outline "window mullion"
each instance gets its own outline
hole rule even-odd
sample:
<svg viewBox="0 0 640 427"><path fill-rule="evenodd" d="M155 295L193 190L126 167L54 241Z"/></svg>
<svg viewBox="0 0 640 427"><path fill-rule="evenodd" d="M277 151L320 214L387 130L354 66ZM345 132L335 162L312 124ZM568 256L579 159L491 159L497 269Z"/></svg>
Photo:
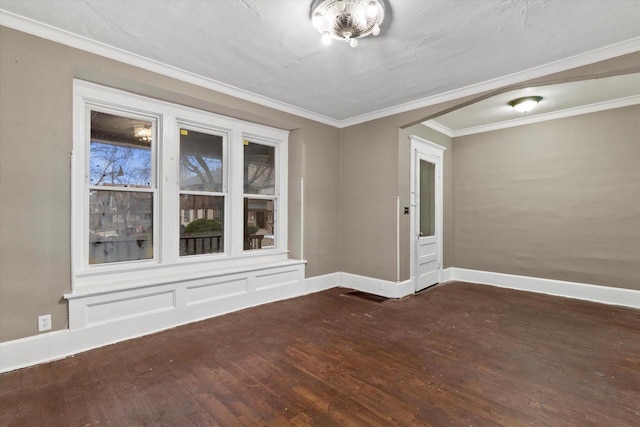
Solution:
<svg viewBox="0 0 640 427"><path fill-rule="evenodd" d="M174 116L167 114L163 116L163 129L161 141L161 146L162 156L160 164L161 174L158 175L160 192L161 214L160 223L162 258L162 263L170 263L174 262L179 258L178 253L179 233L175 226L179 221L179 163L178 128Z"/></svg>
<svg viewBox="0 0 640 427"><path fill-rule="evenodd" d="M229 238L229 244L228 246L231 256L237 256L242 254L243 248L242 236L243 234L243 196L242 198L243 189L242 130L235 126L230 137L228 146L229 158L229 168L227 178L228 199L227 204L229 207L227 215Z"/></svg>

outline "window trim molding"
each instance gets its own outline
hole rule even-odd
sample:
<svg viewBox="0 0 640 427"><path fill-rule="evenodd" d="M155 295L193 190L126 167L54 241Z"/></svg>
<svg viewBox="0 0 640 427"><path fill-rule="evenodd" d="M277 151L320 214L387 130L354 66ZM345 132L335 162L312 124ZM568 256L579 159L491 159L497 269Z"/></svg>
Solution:
<svg viewBox="0 0 640 427"><path fill-rule="evenodd" d="M173 133L176 139L175 156L177 163L176 189L178 198L169 202L172 208L170 215L176 215L179 224L180 210L180 195L191 192L181 190L179 173L180 145L180 132L182 128L212 135L217 135L223 137L222 148L223 171L222 176L222 192L201 193L205 195L220 196L224 197L223 236L223 252L184 256L180 256L179 249L180 232L178 227L172 233L171 240L178 242L178 245L172 246L172 241L164 248L172 257L173 262L180 263L184 260L199 259L203 261L230 258L230 214L232 210L230 202L230 193L231 169L229 160L231 156L233 137L233 129L212 124L208 125L202 122L208 119L208 115L202 116L202 121L195 121L191 118L186 118L178 114L172 124L176 126ZM173 247L178 249L172 252Z"/></svg>
<svg viewBox="0 0 640 427"><path fill-rule="evenodd" d="M288 131L249 122L84 81L73 79L73 148L71 155L71 259L72 293L94 292L126 287L128 281L131 287L162 282L167 275L186 278L210 272L247 268L286 261L288 252L287 239ZM154 226L153 235L154 255L152 259L93 265L88 265L86 242L88 230L87 185L89 148L87 132L90 128L90 117L85 113L92 108L113 114L136 115L155 118L157 127L154 148ZM179 225L179 126L195 127L225 135L224 149L226 157L224 185L225 197L225 252L179 257L179 231L169 228L173 217ZM243 251L243 217L242 213L244 196L242 179L243 157L243 140L248 138L276 146L276 197L279 202L276 233L276 247L253 251Z"/></svg>
<svg viewBox="0 0 640 427"><path fill-rule="evenodd" d="M282 232L280 222L281 186L282 188L281 174L282 164L286 164L287 159L286 154L282 152L280 144L277 140L246 132L242 132L243 145L245 140L255 144L273 147L275 155L274 164L275 174L274 181L274 194L244 193L244 181L242 182L241 195L243 204L245 198L250 199L271 200L274 202L273 221L275 231L274 235L276 244L274 248L266 248L258 250L246 250L242 247L244 255L256 252L271 251L281 247L280 240L286 238L286 231ZM283 154L285 157L285 163L281 162ZM288 181L285 180L285 188ZM243 153L243 163L244 161L244 151Z"/></svg>

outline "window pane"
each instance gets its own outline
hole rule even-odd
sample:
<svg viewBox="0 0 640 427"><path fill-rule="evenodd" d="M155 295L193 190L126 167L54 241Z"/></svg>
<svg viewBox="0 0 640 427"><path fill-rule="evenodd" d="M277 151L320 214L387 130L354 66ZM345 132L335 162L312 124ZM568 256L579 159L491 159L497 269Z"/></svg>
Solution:
<svg viewBox="0 0 640 427"><path fill-rule="evenodd" d="M186 195L180 195L180 255L182 256L224 252L224 197L220 196Z"/></svg>
<svg viewBox="0 0 640 427"><path fill-rule="evenodd" d="M422 160L420 160L420 230L421 236L431 236L435 235L435 164Z"/></svg>
<svg viewBox="0 0 640 427"><path fill-rule="evenodd" d="M90 186L113 186L147 188L151 187L151 173L152 157L151 153L152 135L152 122L128 118L92 111L91 116L90 169Z"/></svg>
<svg viewBox="0 0 640 427"><path fill-rule="evenodd" d="M270 146L263 145L245 141L244 150L244 192L248 194L258 194L275 195L275 148Z"/></svg>
<svg viewBox="0 0 640 427"><path fill-rule="evenodd" d="M102 190L91 190L90 196L89 264L96 264L149 259L153 258L153 235L152 231L153 217L153 195L149 193Z"/></svg>
<svg viewBox="0 0 640 427"><path fill-rule="evenodd" d="M244 226L244 250L251 250L265 248L275 248L274 213L274 200L255 199L245 198L244 201L245 211Z"/></svg>
<svg viewBox="0 0 640 427"><path fill-rule="evenodd" d="M203 133L185 129L180 129L180 190L199 191L222 192L223 150L223 138L220 136Z"/></svg>

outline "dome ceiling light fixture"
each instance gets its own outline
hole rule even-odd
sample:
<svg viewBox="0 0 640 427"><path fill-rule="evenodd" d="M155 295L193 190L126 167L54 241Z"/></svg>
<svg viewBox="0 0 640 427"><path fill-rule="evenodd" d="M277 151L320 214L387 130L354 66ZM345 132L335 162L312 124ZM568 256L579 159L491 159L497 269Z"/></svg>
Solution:
<svg viewBox="0 0 640 427"><path fill-rule="evenodd" d="M358 39L372 34L376 36L380 34L380 26L384 19L384 9L383 0L321 0L313 10L312 17L313 24L322 35L322 43L329 46L333 39L348 42L354 49L358 44Z"/></svg>
<svg viewBox="0 0 640 427"><path fill-rule="evenodd" d="M511 101L507 104L512 107L517 111L522 113L526 113L530 111L537 106L537 105L543 98L540 96L528 96L526 97L518 98Z"/></svg>

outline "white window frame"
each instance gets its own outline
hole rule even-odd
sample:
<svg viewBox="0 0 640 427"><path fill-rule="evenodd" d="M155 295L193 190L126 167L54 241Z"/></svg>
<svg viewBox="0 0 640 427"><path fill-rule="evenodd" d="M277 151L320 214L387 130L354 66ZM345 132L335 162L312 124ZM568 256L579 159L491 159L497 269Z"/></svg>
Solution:
<svg viewBox="0 0 640 427"><path fill-rule="evenodd" d="M184 279L195 278L215 271L231 273L287 260L287 205L288 131L272 128L126 92L75 79L73 85L73 146L71 166L71 191L72 219L71 239L72 261L72 293L134 288L164 283L177 277ZM90 110L155 121L155 138L152 145L152 181L155 185L153 221L153 258L148 260L107 263L90 265L88 258L89 208L89 168ZM189 256L179 256L180 193L179 174L179 133L181 127L223 136L223 191L225 199L224 214L224 252ZM268 197L277 200L274 215L276 247L246 252L243 247L244 215L243 143L245 139L275 147L276 195Z"/></svg>
<svg viewBox="0 0 640 427"><path fill-rule="evenodd" d="M85 149L81 156L84 160L86 166L84 178L86 191L83 192L84 206L90 206L90 191L104 191L146 193L152 194L153 199L152 208L154 213L158 211L159 181L157 178L159 170L158 165L158 149L157 138L160 116L151 112L139 109L122 109L102 103L90 102L85 105L85 112L94 111L134 119L147 120L152 123L151 134L153 137L151 147L151 175L149 188L137 188L97 186L91 185L89 179L90 149L89 151L91 121L90 114L85 114L85 125L83 137L86 142ZM156 252L154 249L153 258L140 260L121 261L122 264L129 263L157 263ZM153 243L154 247L158 235L156 229L157 221L155 213L152 218L153 230ZM88 232L90 220L90 210L87 208L83 215L83 218L86 229ZM88 263L89 251L88 245L84 244L82 256ZM111 263L103 263L94 265L97 267L106 265Z"/></svg>
<svg viewBox="0 0 640 427"><path fill-rule="evenodd" d="M275 230L276 248L278 247L279 230L280 226L279 222L280 196L281 187L280 174L280 164L281 154L279 141L268 139L262 136L253 134L243 133L242 139L257 144L265 146L273 147L275 152L274 166L275 170L275 174L274 178L275 182L274 195L264 194L244 193L244 176L242 181L243 186L242 191L243 204L245 198L265 200L272 200L274 204L273 221ZM271 250L270 248L263 248L259 249L244 250L245 255L246 254ZM244 169L244 151L243 149L242 158ZM244 216L243 218L243 227L244 225Z"/></svg>
<svg viewBox="0 0 640 427"><path fill-rule="evenodd" d="M179 255L179 246L176 247L176 253L172 255L177 256L176 262L193 259L197 257L202 258L211 258L228 256L229 252L229 243L230 237L228 224L229 216L229 193L228 188L229 180L229 143L231 139L232 130L205 124L203 123L211 119L208 113L204 113L201 115L192 115L188 118L181 117L177 117L175 122L177 135L176 133L177 154L175 157L177 164L176 166L178 171L177 182L178 199L176 201L176 206L179 224L179 214L180 210L179 197L182 193L196 194L200 194L208 196L223 196L225 201L224 205L223 230L223 241L224 247L223 252L217 253L182 256ZM188 130L220 136L223 138L222 153L223 161L222 192L203 192L181 191L179 179L180 143L180 130L184 128ZM175 230L175 242L179 245L180 233L179 225ZM172 241L169 247L173 248L174 244ZM195 121L192 119L200 119L200 121ZM191 217L191 222L195 219Z"/></svg>

